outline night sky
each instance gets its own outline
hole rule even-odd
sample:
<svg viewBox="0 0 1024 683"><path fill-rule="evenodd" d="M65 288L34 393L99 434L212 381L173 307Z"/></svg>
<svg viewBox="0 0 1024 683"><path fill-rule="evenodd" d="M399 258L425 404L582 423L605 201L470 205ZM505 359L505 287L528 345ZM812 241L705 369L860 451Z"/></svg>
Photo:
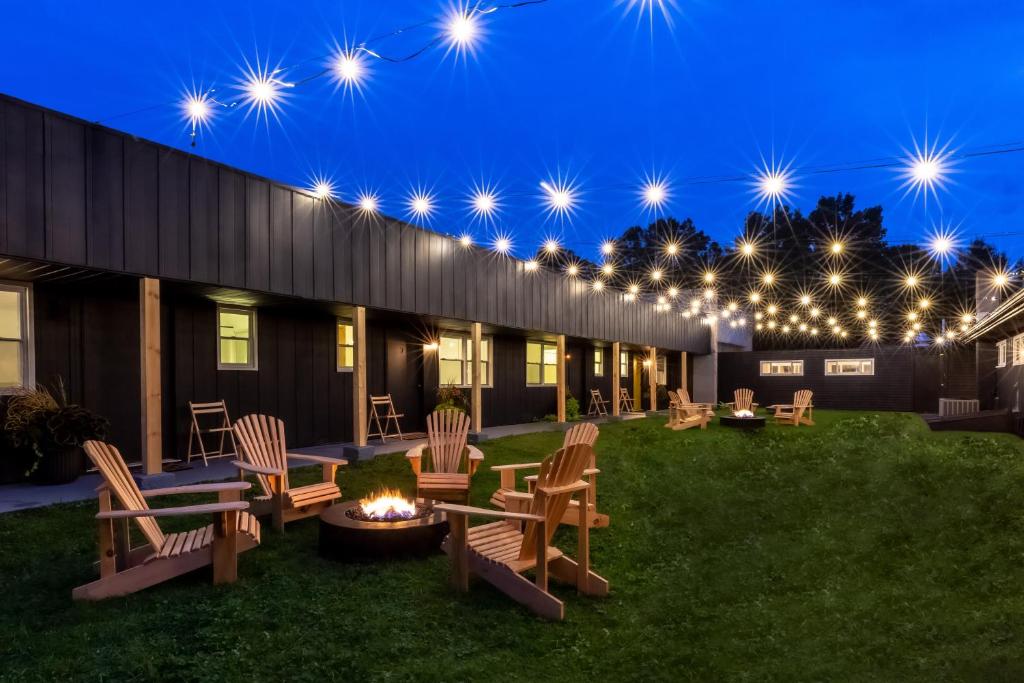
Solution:
<svg viewBox="0 0 1024 683"><path fill-rule="evenodd" d="M759 203L748 181L693 183L693 179L748 176L767 158L792 163L797 179L792 203L808 212L820 194L853 192L861 206L881 203L892 241L922 243L934 225L957 225L961 241L982 235L1015 257L1024 257L1024 152L977 157L958 162L946 189L926 202L906 193L896 168L809 175L806 170L900 156L926 138L961 154L1024 141L1024 2L884 1L869 2L676 0L670 27L659 11L649 18L620 0L550 0L545 3L486 16L486 36L467 60L438 47L403 65L371 61L372 77L354 98L324 78L291 91L277 122L238 112L219 115L197 141L196 153L291 184L307 186L316 173L332 177L341 198L350 200L362 189L378 190L386 213L405 216L405 198L415 185L435 192L441 205L428 226L455 235L469 230L479 242L489 241L496 228L472 223L464 203L468 190L481 180L497 186L505 208L496 227L511 234L517 255L530 254L547 235L560 238L584 256L597 260L599 242L651 218L636 194L646 172L665 175L673 190L665 215L692 217L698 226L727 244L737 237L744 215ZM7 2L0 43L0 91L173 146L189 148L189 133L178 105L186 88L217 86L217 97L233 97L245 60L297 67L286 75L290 80L317 72L338 43L359 41L415 23L437 20L448 8L447 0L335 0L331 2L207 2ZM559 174L576 180L581 190L579 211L569 223L548 219L539 199L539 181ZM441 29L430 25L373 45L383 54L403 56L433 39Z"/></svg>

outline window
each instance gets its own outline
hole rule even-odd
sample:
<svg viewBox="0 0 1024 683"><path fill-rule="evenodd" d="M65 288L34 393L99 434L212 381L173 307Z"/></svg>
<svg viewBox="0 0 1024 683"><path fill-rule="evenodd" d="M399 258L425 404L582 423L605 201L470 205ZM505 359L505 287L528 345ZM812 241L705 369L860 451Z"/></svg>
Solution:
<svg viewBox="0 0 1024 683"><path fill-rule="evenodd" d="M29 291L28 286L0 284L0 393L15 389L34 386L33 351L31 337L31 325Z"/></svg>
<svg viewBox="0 0 1024 683"><path fill-rule="evenodd" d="M870 359L851 359L829 360L825 360L825 376L857 376L874 375L874 358Z"/></svg>
<svg viewBox="0 0 1024 683"><path fill-rule="evenodd" d="M1007 362L1007 340L996 342L997 358L996 368L1006 367Z"/></svg>
<svg viewBox="0 0 1024 683"><path fill-rule="evenodd" d="M220 306L218 310L219 344L218 369L225 370L257 370L256 329L256 313L254 309L234 307Z"/></svg>
<svg viewBox="0 0 1024 683"><path fill-rule="evenodd" d="M1012 359L1013 365L1020 365L1024 364L1024 333L1013 338Z"/></svg>
<svg viewBox="0 0 1024 683"><path fill-rule="evenodd" d="M656 359L656 374L657 372L656 383L659 385L667 385L667 379L666 356L658 356Z"/></svg>
<svg viewBox="0 0 1024 683"><path fill-rule="evenodd" d="M439 358L439 386L453 385L463 387L471 386L472 380L472 353L473 349L472 338L468 336L450 333L441 334L438 350ZM490 355L491 339L484 336L481 340L481 384L485 386L492 386Z"/></svg>
<svg viewBox="0 0 1024 683"><path fill-rule="evenodd" d="M339 372L352 370L354 366L354 329L351 322L342 320L338 320L337 325L337 369Z"/></svg>
<svg viewBox="0 0 1024 683"><path fill-rule="evenodd" d="M599 348L594 350L594 377L604 377L604 350Z"/></svg>
<svg viewBox="0 0 1024 683"><path fill-rule="evenodd" d="M793 361L761 361L760 366L760 376L803 376L804 362L801 360Z"/></svg>
<svg viewBox="0 0 1024 683"><path fill-rule="evenodd" d="M557 382L557 346L552 343L528 341L526 353L526 381L527 385L546 386L554 386Z"/></svg>
<svg viewBox="0 0 1024 683"><path fill-rule="evenodd" d="M620 377L629 377L629 352L620 352L619 365L620 363Z"/></svg>

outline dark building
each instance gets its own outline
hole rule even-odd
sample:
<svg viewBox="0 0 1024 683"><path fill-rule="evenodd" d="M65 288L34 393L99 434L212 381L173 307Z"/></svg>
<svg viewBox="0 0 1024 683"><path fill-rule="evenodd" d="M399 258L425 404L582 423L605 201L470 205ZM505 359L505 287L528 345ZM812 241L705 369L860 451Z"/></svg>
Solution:
<svg viewBox="0 0 1024 683"><path fill-rule="evenodd" d="M473 348L480 348L479 426L518 423L559 414L561 392L576 396L585 411L592 387L610 399L616 381L639 398L663 395L651 386L689 384L690 354L709 353L708 328L646 300L629 301L620 293L594 291L587 282L544 270L530 272L522 262L392 218L362 215L350 206L176 150L10 98L0 98L0 387L63 384L70 397L112 420L112 439L130 460L144 460L149 471L159 470L159 459L183 456L189 427L187 402L225 400L233 417L257 411L285 419L291 446L362 440L366 395L391 393L408 430L421 430L441 385L455 384L472 393ZM643 365L653 348L657 362Z"/></svg>
<svg viewBox="0 0 1024 683"><path fill-rule="evenodd" d="M978 367L978 389L983 408L1007 410L1011 413L1017 432L1024 432L1021 415L1024 410L1024 338L1024 288L1004 300L992 309L981 314L977 323L967 336L966 341L975 341Z"/></svg>

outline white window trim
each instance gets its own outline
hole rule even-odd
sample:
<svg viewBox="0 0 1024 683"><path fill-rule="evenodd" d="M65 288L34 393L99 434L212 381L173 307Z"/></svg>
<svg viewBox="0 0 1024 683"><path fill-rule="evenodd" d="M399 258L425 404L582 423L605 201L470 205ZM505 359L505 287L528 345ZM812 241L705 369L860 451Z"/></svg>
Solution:
<svg viewBox="0 0 1024 683"><path fill-rule="evenodd" d="M541 345L540 377L542 381L538 383L525 382L527 387L547 388L548 387L557 387L557 380L553 383L543 383L544 373L544 368L546 364L543 362L544 356L544 351L545 347L553 347L556 351L556 362L555 367L557 368L557 343L540 340L527 340L526 345L533 343ZM530 363L524 362L524 378L526 374L526 368Z"/></svg>
<svg viewBox="0 0 1024 683"><path fill-rule="evenodd" d="M22 295L21 316L22 338L22 356L21 361L22 367L23 385L19 387L0 388L0 395L7 395L23 389L34 389L36 385L35 380L35 366L33 312L33 295L31 283L26 283L11 281L0 281L0 291L12 291Z"/></svg>
<svg viewBox="0 0 1024 683"><path fill-rule="evenodd" d="M1003 340L996 343L997 358L995 368L1004 368L1007 364L1007 354L1008 340Z"/></svg>
<svg viewBox="0 0 1024 683"><path fill-rule="evenodd" d="M336 372L343 373L350 373L354 371L355 355L354 322L349 319L338 317L335 322L335 335L336 339L335 348ZM340 365L339 350L342 345L338 336L339 332L338 327L343 324L348 325L353 327L353 342L352 346L353 352L353 366L347 367Z"/></svg>
<svg viewBox="0 0 1024 683"><path fill-rule="evenodd" d="M1021 334L1014 337L1012 347L1013 347L1012 362L1014 366L1020 365L1024 365L1024 334Z"/></svg>
<svg viewBox="0 0 1024 683"><path fill-rule="evenodd" d="M593 356L591 360L594 371L594 377L605 377L605 365L604 356L605 350L602 348L593 348ZM596 362L599 357L600 359L599 363L600 367L600 373L596 370L598 363Z"/></svg>
<svg viewBox="0 0 1024 683"><path fill-rule="evenodd" d="M803 359L789 360L776 359L776 360L765 359L759 361L759 376L766 377L800 377L804 375L805 363ZM779 363L800 364L800 372L784 373L775 373L771 372L765 373L763 370L763 363L770 363L768 364Z"/></svg>
<svg viewBox="0 0 1024 683"><path fill-rule="evenodd" d="M258 371L258 356L257 309L243 306L218 304L216 321L217 367L218 371ZM244 313L250 317L250 352L251 362L245 365L237 364L225 364L221 362L220 337L220 315L221 311L237 313Z"/></svg>
<svg viewBox="0 0 1024 683"><path fill-rule="evenodd" d="M667 360L666 356L660 355L655 358L655 365L656 385L667 385ZM664 381L661 381L664 374Z"/></svg>
<svg viewBox="0 0 1024 683"><path fill-rule="evenodd" d="M439 336L462 339L464 356L462 360L464 367L464 376L471 380L467 383L453 385L459 388L472 388L472 362L469 358L470 353L467 349L472 346L472 336L463 332L453 331L442 331ZM486 377L482 377L481 388L493 388L494 354L494 345L492 336L481 336L481 342L487 341L489 348L489 359L487 363ZM439 343L437 356L438 368L438 383L440 388L440 366L441 360Z"/></svg>
<svg viewBox="0 0 1024 683"><path fill-rule="evenodd" d="M828 377L855 377L874 376L875 372L875 358L847 358L825 359L824 364L824 375ZM829 373L829 363L858 363L858 372L852 373ZM859 372L859 365L866 361L871 361L871 373Z"/></svg>
<svg viewBox="0 0 1024 683"><path fill-rule="evenodd" d="M630 364L629 351L620 351L619 358L615 361L619 363L620 371L620 377L630 377Z"/></svg>

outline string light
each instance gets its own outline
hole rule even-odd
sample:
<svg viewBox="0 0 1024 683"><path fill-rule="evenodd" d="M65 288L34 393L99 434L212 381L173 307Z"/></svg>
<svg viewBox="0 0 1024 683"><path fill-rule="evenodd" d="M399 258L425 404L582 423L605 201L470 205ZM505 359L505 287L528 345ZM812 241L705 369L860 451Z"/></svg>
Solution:
<svg viewBox="0 0 1024 683"><path fill-rule="evenodd" d="M861 308L867 307L868 303L868 299L863 296L859 296L856 302L856 305Z"/></svg>
<svg viewBox="0 0 1024 683"><path fill-rule="evenodd" d="M649 276L651 280L656 282L661 280L663 276L663 271L660 269L654 269L650 271Z"/></svg>
<svg viewBox="0 0 1024 683"><path fill-rule="evenodd" d="M500 210L500 204L498 196L494 188L486 184L483 183L475 185L468 201L472 215L475 220L491 220Z"/></svg>
<svg viewBox="0 0 1024 683"><path fill-rule="evenodd" d="M574 263L567 266L566 271L567 275L571 277L576 277L579 273L579 266Z"/></svg>
<svg viewBox="0 0 1024 683"><path fill-rule="evenodd" d="M605 262L601 267L601 271L604 275L609 276L613 275L615 269L613 264L609 262Z"/></svg>
<svg viewBox="0 0 1024 683"><path fill-rule="evenodd" d="M757 304L761 299L761 294L756 291L752 291L748 294L748 298L751 303Z"/></svg>
<svg viewBox="0 0 1024 683"><path fill-rule="evenodd" d="M369 69L365 57L365 53L347 47L337 51L330 65L332 76L337 86L343 89L346 94L350 94L355 91L361 91L363 85L369 77Z"/></svg>
<svg viewBox="0 0 1024 683"><path fill-rule="evenodd" d="M912 274L907 274L904 279L904 283L905 287L912 289L918 287L920 283L920 279L918 275Z"/></svg>
<svg viewBox="0 0 1024 683"><path fill-rule="evenodd" d="M703 291L703 296L705 300L710 301L715 300L716 293L714 289L708 288Z"/></svg>
<svg viewBox="0 0 1024 683"><path fill-rule="evenodd" d="M901 171L904 181L903 185L906 189L906 194L913 192L915 196L923 195L926 202L929 194L938 199L937 190L944 189L951 171L951 155L948 142L940 148L937 139L929 143L926 132L924 144L919 146L915 139L914 144L914 152L908 153Z"/></svg>
<svg viewBox="0 0 1024 683"><path fill-rule="evenodd" d="M838 255L842 254L845 248L844 244L838 240L834 240L830 245L830 252L834 255Z"/></svg>
<svg viewBox="0 0 1024 683"><path fill-rule="evenodd" d="M463 233L459 238L459 242L462 247L467 248L471 247L473 243L472 237L468 234Z"/></svg>
<svg viewBox="0 0 1024 683"><path fill-rule="evenodd" d="M560 247L558 241L554 239L547 239L543 245L543 250L547 255L552 256L558 253Z"/></svg>
<svg viewBox="0 0 1024 683"><path fill-rule="evenodd" d="M365 216L371 216L376 214L379 210L379 199L377 194L373 192L361 192L357 199L357 205L361 213Z"/></svg>
<svg viewBox="0 0 1024 683"><path fill-rule="evenodd" d="M802 294L799 299L800 304L804 306L810 305L812 300L809 294Z"/></svg>
<svg viewBox="0 0 1024 683"><path fill-rule="evenodd" d="M531 259L526 261L524 265L526 271L531 272L535 271L539 268L539 264L535 259Z"/></svg>
<svg viewBox="0 0 1024 683"><path fill-rule="evenodd" d="M843 280L842 274L837 272L833 272L828 275L828 284L833 287L838 287L842 284Z"/></svg>
<svg viewBox="0 0 1024 683"><path fill-rule="evenodd" d="M931 304L930 300L926 298L920 300L918 305L922 310L925 309L929 308Z"/></svg>
<svg viewBox="0 0 1024 683"><path fill-rule="evenodd" d="M561 178L554 180L541 182L540 187L545 192L544 199L548 217L555 217L561 220L568 219L574 215L578 201L576 188L570 181Z"/></svg>
<svg viewBox="0 0 1024 683"><path fill-rule="evenodd" d="M739 245L739 252L742 256L747 257L751 257L755 255L756 248L754 243L750 241L744 240Z"/></svg>
<svg viewBox="0 0 1024 683"><path fill-rule="evenodd" d="M778 307L774 304L769 304L766 309L766 310L769 315L773 315L777 314L778 310Z"/></svg>
<svg viewBox="0 0 1024 683"><path fill-rule="evenodd" d="M678 242L674 241L670 241L665 244L664 249L666 255L670 257L674 257L678 255L680 250L680 246Z"/></svg>
<svg viewBox="0 0 1024 683"><path fill-rule="evenodd" d="M271 71L268 65L257 62L255 67L246 62L246 69L239 87L243 104L246 105L249 113L255 112L257 119L261 118L268 122L271 115L277 119L281 109L281 104L284 98L282 90L293 86L276 78L277 69Z"/></svg>
<svg viewBox="0 0 1024 683"><path fill-rule="evenodd" d="M645 208L649 211L659 211L669 198L669 191L667 183L663 179L656 177L648 177L640 190L640 197Z"/></svg>
<svg viewBox="0 0 1024 683"><path fill-rule="evenodd" d="M601 253L605 256L609 256L613 254L615 250L615 242L611 240L607 240L602 243L601 248Z"/></svg>
<svg viewBox="0 0 1024 683"><path fill-rule="evenodd" d="M992 278L992 284L997 288L1002 289L1008 286L1011 279L1011 274L1004 271L993 273Z"/></svg>
<svg viewBox="0 0 1024 683"><path fill-rule="evenodd" d="M512 243L510 238L506 235L502 234L498 234L495 238L492 245L495 252L502 255L508 254L512 248Z"/></svg>
<svg viewBox="0 0 1024 683"><path fill-rule="evenodd" d="M710 284L714 282L716 277L714 272L709 270L710 271L705 271L702 277L704 283Z"/></svg>
<svg viewBox="0 0 1024 683"><path fill-rule="evenodd" d="M591 284L593 291L600 291L604 288L604 283L598 279L594 279Z"/></svg>
<svg viewBox="0 0 1024 683"><path fill-rule="evenodd" d="M449 53L454 51L457 57L465 57L471 54L475 55L475 50L482 37L482 27L478 17L480 13L477 8L470 9L465 5L451 8L445 23L445 38Z"/></svg>
<svg viewBox="0 0 1024 683"><path fill-rule="evenodd" d="M766 272L761 275L761 280L764 285L768 287L772 286L776 283L777 277L774 273L770 272Z"/></svg>
<svg viewBox="0 0 1024 683"><path fill-rule="evenodd" d="M769 205L773 208L780 202L788 201L792 178L788 166L783 166L781 162L777 163L773 160L772 162L763 161L763 167L754 173L754 187L760 202Z"/></svg>
<svg viewBox="0 0 1024 683"><path fill-rule="evenodd" d="M408 197L407 206L410 215L421 220L428 219L433 215L434 209L434 198L430 193L420 190L416 190Z"/></svg>
<svg viewBox="0 0 1024 683"><path fill-rule="evenodd" d="M668 289L668 296L673 299L677 298L679 294L679 290L675 287L673 286Z"/></svg>

